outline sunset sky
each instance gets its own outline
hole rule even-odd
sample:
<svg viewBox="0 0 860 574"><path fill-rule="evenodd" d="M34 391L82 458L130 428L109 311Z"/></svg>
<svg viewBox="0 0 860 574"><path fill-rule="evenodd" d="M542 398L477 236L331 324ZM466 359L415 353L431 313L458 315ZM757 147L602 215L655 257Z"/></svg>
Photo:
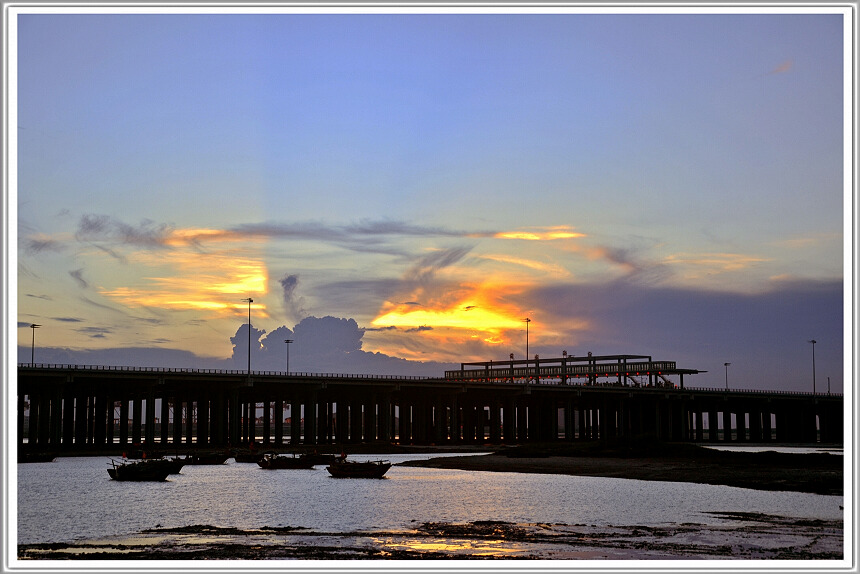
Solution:
<svg viewBox="0 0 860 574"><path fill-rule="evenodd" d="M643 354L707 372L690 379L693 386L722 387L727 373L732 387L812 390L811 339L816 338L817 386L842 392L847 347L845 283L851 210L844 75L849 70L841 12L596 14L581 13L191 14L20 14L17 18L17 89L11 131L17 174L10 192L17 260L10 286L20 362L31 360L31 323L37 323L35 361L162 365L160 352L183 352L187 366L225 364L246 361L248 296L259 368L281 368L286 338L293 338L291 370L356 369L338 361L311 361L334 349L362 357L361 371L426 373L398 359L440 363L525 357L525 318L529 316L529 354Z"/></svg>

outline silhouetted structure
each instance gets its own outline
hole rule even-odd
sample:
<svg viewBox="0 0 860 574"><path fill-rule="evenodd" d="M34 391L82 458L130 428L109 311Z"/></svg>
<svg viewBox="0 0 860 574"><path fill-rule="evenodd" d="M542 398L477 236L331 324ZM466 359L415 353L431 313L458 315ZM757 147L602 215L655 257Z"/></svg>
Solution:
<svg viewBox="0 0 860 574"><path fill-rule="evenodd" d="M356 443L447 444L490 444L645 437L677 441L719 441L841 444L843 437L843 396L793 392L683 388L684 377L700 371L676 368L675 363L640 355L610 355L461 364L460 370L449 371L441 378L265 372L180 369L18 364L18 442L24 450L113 452L120 445L146 445L166 448L244 446L255 440L266 445Z"/></svg>

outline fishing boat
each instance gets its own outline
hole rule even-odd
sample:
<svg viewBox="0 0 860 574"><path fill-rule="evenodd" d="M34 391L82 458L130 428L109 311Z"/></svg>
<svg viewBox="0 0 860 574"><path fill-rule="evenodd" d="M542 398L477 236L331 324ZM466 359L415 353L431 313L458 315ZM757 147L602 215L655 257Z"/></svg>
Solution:
<svg viewBox="0 0 860 574"><path fill-rule="evenodd" d="M265 453L257 463L262 469L312 469L315 464L304 456L283 456L276 453Z"/></svg>
<svg viewBox="0 0 860 574"><path fill-rule="evenodd" d="M339 478L383 478L384 474L390 469L391 463L385 460L367 461L348 461L345 457L341 457L330 464L327 468L332 477Z"/></svg>
<svg viewBox="0 0 860 574"><path fill-rule="evenodd" d="M222 465L231 457L231 453L227 452L211 452L209 453L194 453L186 457L185 464L190 465Z"/></svg>
<svg viewBox="0 0 860 574"><path fill-rule="evenodd" d="M187 462L187 457L181 460L178 456L173 458L159 459L168 464L170 470L170 474L179 474L182 468Z"/></svg>
<svg viewBox="0 0 860 574"><path fill-rule="evenodd" d="M108 473L112 479L120 481L164 481L171 472L173 468L172 462L159 459L147 459L134 462L123 461L118 464L112 458L111 463L112 467L107 469Z"/></svg>
<svg viewBox="0 0 860 574"><path fill-rule="evenodd" d="M53 453L33 452L26 452L19 450L17 459L18 463L53 462L57 455Z"/></svg>
<svg viewBox="0 0 860 574"><path fill-rule="evenodd" d="M257 463L264 455L260 453L248 452L237 452L234 454L234 458L237 463Z"/></svg>

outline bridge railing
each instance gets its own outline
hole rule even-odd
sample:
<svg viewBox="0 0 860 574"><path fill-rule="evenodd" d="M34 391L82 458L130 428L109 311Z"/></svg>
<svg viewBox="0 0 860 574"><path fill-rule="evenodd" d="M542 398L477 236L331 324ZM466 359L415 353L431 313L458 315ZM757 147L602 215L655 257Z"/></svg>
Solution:
<svg viewBox="0 0 860 574"><path fill-rule="evenodd" d="M779 394L788 395L811 396L843 396L843 393L820 392L800 391L778 390L744 389L709 388L703 387L688 387L683 390L706 391L711 392L757 394Z"/></svg>
<svg viewBox="0 0 860 574"><path fill-rule="evenodd" d="M228 375L248 375L248 370L236 370L192 368L112 366L100 365L91 365L28 363L19 363L18 368L48 369L88 371L145 372L175 374L205 374ZM364 379L401 380L432 380L437 378L431 377L408 375L345 374L341 373L328 373L272 371L257 371L251 370L250 376L279 376L324 378L331 379Z"/></svg>
<svg viewBox="0 0 860 574"><path fill-rule="evenodd" d="M543 377L612 376L624 375L629 376L644 374L660 374L676 370L676 363L668 361L658 362L612 363L596 363L576 365L554 366L529 366L512 368L501 363L495 366L483 369L475 368L445 371L445 378L450 379L491 378L513 378L533 376L536 371Z"/></svg>
<svg viewBox="0 0 860 574"><path fill-rule="evenodd" d="M569 379L566 385L584 388L601 388L642 389L648 391L696 391L729 393L810 396L828 396L841 397L844 393L832 393L801 391L749 389L733 389L687 386L682 389L677 386L660 383L650 386L642 385L638 386L608 382L589 384ZM48 369L86 371L145 372L158 373L179 374L247 375L247 370L204 369L200 368L145 367L90 365L30 363L18 363L18 368ZM250 376L286 376L302 378L319 378L343 380L360 380L365 379L411 381L439 380L439 377L430 377L410 375L387 375L328 373L269 371L252 371ZM455 382L468 382L507 383L511 380L511 376L493 377L486 379L484 370L467 370L465 371L447 371L446 375L450 373L466 373L473 377L456 377ZM517 384L563 385L560 380L550 377L540 380L534 380L532 368L531 372L515 373L514 378Z"/></svg>

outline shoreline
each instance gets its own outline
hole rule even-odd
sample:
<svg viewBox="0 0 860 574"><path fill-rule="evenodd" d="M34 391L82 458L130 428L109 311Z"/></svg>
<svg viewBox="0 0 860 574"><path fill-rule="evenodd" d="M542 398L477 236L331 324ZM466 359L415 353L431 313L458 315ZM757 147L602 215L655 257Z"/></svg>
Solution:
<svg viewBox="0 0 860 574"><path fill-rule="evenodd" d="M500 452L490 454L432 458L422 461L409 461L398 464L405 466L474 471L557 474L657 481L686 482L773 491L789 491L828 495L842 496L844 491L842 457L831 455L829 460L818 455L787 454L783 456L760 456L764 454L774 455L778 453L733 453L692 458L688 456L652 456L634 457L573 455L510 456Z"/></svg>

